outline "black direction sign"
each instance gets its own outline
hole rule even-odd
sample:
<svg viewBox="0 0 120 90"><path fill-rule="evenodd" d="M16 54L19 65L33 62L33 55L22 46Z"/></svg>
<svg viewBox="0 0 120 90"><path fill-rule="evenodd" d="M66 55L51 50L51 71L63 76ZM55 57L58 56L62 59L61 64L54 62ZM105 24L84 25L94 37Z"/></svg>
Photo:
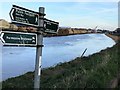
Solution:
<svg viewBox="0 0 120 90"><path fill-rule="evenodd" d="M27 46L36 46L37 44L37 35L33 33L29 33L15 32L7 31L3 31L2 33L1 31L1 35L0 38L4 45L14 45Z"/></svg>
<svg viewBox="0 0 120 90"><path fill-rule="evenodd" d="M48 33L57 33L59 28L59 23L51 20L45 19L44 20L44 24L45 32Z"/></svg>
<svg viewBox="0 0 120 90"><path fill-rule="evenodd" d="M39 25L38 21L39 17L39 14L38 13L24 8L14 5L13 6L9 14L10 14L10 15L12 22L17 23L29 25L34 26L38 26Z"/></svg>

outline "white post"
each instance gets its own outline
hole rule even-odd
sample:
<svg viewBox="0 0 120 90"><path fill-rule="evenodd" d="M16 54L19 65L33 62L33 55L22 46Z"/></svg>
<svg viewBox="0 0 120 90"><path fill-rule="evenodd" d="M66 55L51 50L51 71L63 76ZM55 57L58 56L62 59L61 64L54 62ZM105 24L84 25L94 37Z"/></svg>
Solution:
<svg viewBox="0 0 120 90"><path fill-rule="evenodd" d="M44 30L43 25L44 27L44 18L43 20L44 16L44 9L45 11L44 7L40 7L39 10L40 15L39 18L39 27L37 35L37 45L36 56L35 69L34 82L34 89L36 90L40 90L40 82L41 68L41 64L42 52L43 42L43 38L42 31Z"/></svg>

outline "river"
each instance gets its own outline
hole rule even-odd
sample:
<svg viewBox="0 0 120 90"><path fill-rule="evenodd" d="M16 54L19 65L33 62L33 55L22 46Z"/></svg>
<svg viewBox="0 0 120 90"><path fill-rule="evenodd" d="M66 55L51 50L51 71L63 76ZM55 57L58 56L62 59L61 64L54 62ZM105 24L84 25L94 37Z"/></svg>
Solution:
<svg viewBox="0 0 120 90"><path fill-rule="evenodd" d="M57 64L61 62L67 62L76 58L76 57L80 57L84 50L87 48L87 50L84 56L87 56L100 51L107 48L108 47L112 47L115 43L112 39L103 34L84 34L80 35L72 35L68 36L52 37L45 37L43 41L44 45L42 55L42 68L46 68L51 66L55 66ZM2 75L2 79L5 80L9 78L21 75L27 72L32 71L34 70L35 62L36 48L34 47L4 47L3 45L2 50L2 62L1 61L0 64L2 63Z"/></svg>

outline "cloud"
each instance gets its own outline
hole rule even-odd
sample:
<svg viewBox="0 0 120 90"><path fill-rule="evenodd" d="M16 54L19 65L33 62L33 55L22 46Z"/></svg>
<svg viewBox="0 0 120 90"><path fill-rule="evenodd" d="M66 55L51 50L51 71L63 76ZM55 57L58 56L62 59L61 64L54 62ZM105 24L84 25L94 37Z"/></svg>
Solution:
<svg viewBox="0 0 120 90"><path fill-rule="evenodd" d="M113 14L111 13L116 13L117 15L118 11L118 8L101 8L101 10L95 12L95 14L100 14L109 13Z"/></svg>
<svg viewBox="0 0 120 90"><path fill-rule="evenodd" d="M57 16L54 16L54 14L51 14L50 17L55 18L56 18L55 20L59 21L61 26L78 27L90 28L94 28L94 27L98 26L98 28L102 29L115 30L117 28L118 22L118 18L117 20L118 14L118 12L117 3L91 3L87 2L89 3L74 3L73 5L69 6L63 6L64 10L62 11L65 13L61 14L57 14ZM94 5L96 6L93 6ZM55 17L52 17L53 16ZM58 17L60 18L57 18Z"/></svg>

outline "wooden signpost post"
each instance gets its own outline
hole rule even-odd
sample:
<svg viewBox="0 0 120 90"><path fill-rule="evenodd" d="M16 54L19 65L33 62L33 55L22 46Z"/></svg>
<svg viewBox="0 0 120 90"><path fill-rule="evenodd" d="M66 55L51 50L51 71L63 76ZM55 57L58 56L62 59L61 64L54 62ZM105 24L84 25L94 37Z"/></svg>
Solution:
<svg viewBox="0 0 120 90"><path fill-rule="evenodd" d="M9 12L12 22L12 23L24 25L30 26L34 26L34 27L38 28L38 29L37 33L29 33L21 32L5 31L1 31L1 33L0 38L3 43L3 45L16 46L16 45L19 46L35 46L37 48L36 51L36 58L35 67L34 84L34 89L37 90L35 89L39 90L40 86L40 82L41 68L42 49L43 45L43 32L52 33L57 33L59 28L59 23L54 21L50 20L44 18L45 14L44 11L45 13L45 9L44 7L40 7L39 10L39 12L37 12L21 7L14 5L13 6L10 12L10 14Z"/></svg>

